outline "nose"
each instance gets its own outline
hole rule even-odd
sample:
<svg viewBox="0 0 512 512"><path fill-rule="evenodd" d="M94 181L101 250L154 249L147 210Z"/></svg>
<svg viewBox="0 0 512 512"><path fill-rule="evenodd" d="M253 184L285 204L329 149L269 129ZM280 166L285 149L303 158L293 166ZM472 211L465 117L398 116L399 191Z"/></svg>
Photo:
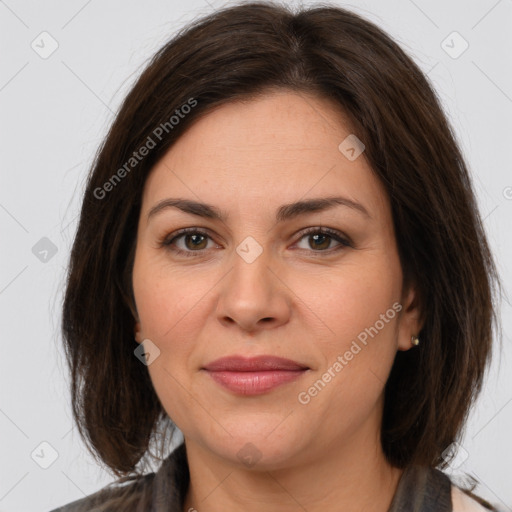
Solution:
<svg viewBox="0 0 512 512"><path fill-rule="evenodd" d="M272 263L271 258L264 252L250 264L237 254L234 255L233 268L222 281L219 299L217 305L217 314L219 321L231 329L235 324L240 329L252 335L261 330L275 328L285 324L289 321L291 304L290 290L284 285Z"/></svg>

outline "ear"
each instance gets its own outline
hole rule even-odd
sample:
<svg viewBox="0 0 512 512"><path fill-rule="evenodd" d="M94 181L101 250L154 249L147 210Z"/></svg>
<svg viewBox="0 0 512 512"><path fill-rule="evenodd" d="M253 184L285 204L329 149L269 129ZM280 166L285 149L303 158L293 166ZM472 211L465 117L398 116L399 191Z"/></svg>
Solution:
<svg viewBox="0 0 512 512"><path fill-rule="evenodd" d="M139 321L138 320L135 324L135 340L138 342L136 343L141 343L143 340L141 325Z"/></svg>
<svg viewBox="0 0 512 512"><path fill-rule="evenodd" d="M418 336L421 329L422 329L424 322L422 310L417 292L416 287L411 285L405 292L402 301L403 308L400 316L398 330L398 350L405 351L415 346L411 342L411 336Z"/></svg>
<svg viewBox="0 0 512 512"><path fill-rule="evenodd" d="M134 304L132 304L131 299L128 303L130 309L132 313L134 321L135 321L134 328L134 337L137 342L140 343L142 342L144 338L142 335L142 331L140 319L138 313Z"/></svg>

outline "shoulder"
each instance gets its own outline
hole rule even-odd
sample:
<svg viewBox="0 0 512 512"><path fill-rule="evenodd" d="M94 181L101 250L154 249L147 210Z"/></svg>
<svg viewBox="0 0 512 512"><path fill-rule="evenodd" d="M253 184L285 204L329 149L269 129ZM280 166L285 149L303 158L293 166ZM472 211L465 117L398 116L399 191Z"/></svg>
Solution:
<svg viewBox="0 0 512 512"><path fill-rule="evenodd" d="M458 485L445 473L439 469L427 466L418 466L414 465L406 467L401 477L390 508L388 512L407 512L413 510L420 512L434 511L439 512L485 512L492 511L497 512L497 509L478 496Z"/></svg>
<svg viewBox="0 0 512 512"><path fill-rule="evenodd" d="M144 506L151 501L152 484L155 474L151 473L138 477L132 477L128 479L119 480L108 485L96 492L90 495L52 510L51 512L90 512L93 508L95 512L112 512L118 510L122 510L126 512L136 512L139 510L145 510Z"/></svg>
<svg viewBox="0 0 512 512"><path fill-rule="evenodd" d="M485 506L476 500L482 500L475 495L471 496L455 485L452 485L451 493L453 512L486 512L490 510L496 510L491 508Z"/></svg>
<svg viewBox="0 0 512 512"><path fill-rule="evenodd" d="M116 512L120 510L124 512L145 512L153 510L155 506L160 510L180 511L189 481L189 474L187 462L185 445L182 443L172 451L170 455L165 459L156 473L126 477L112 483L93 494L55 509L49 512Z"/></svg>

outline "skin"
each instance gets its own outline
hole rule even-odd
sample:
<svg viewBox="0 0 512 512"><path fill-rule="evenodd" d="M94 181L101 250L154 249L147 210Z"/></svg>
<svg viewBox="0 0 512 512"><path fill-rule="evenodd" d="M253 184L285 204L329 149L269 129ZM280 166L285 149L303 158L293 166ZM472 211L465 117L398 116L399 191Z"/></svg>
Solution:
<svg viewBox="0 0 512 512"><path fill-rule="evenodd" d="M414 288L404 289L388 196L363 155L351 162L337 147L352 132L343 113L326 99L287 91L272 91L256 99L224 105L194 123L157 164L146 181L138 228L133 283L137 311L135 330L137 342L149 339L161 352L148 367L153 386L165 410L184 434L191 479L184 510L211 511L294 511L305 510L387 511L402 472L386 463L380 440L384 387L397 351L411 349L411 335L416 335L421 327ZM310 367L300 378L259 396L238 396L218 385L201 367L221 357L234 354L249 356L267 354L288 358ZM308 404L299 403L298 395L312 386L365 329L371 326L397 302L403 307ZM276 209L287 202L340 195L363 205L369 214L341 205L278 223L275 218ZM148 218L148 211L165 198L183 198L212 204L229 215L224 222L168 208ZM352 248L328 236L315 245L314 233L301 234L308 227L329 227L352 239ZM251 264L242 258L235 249L249 236L255 239L263 251ZM207 231L208 238L180 238L171 246L161 246L158 242L189 226ZM249 467L236 455L245 446L258 461ZM170 250L173 246L194 254L190 258Z"/></svg>

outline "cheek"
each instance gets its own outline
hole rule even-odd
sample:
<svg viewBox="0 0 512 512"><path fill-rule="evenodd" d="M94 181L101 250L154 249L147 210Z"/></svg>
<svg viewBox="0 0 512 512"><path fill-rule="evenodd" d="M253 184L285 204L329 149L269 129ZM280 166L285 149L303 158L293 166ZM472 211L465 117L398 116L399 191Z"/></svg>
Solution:
<svg viewBox="0 0 512 512"><path fill-rule="evenodd" d="M379 322L378 326L380 330L389 332L388 326L389 322L385 322L387 328L381 329L381 315L386 315L385 321L396 319L396 309L393 309L393 304L400 300L401 284L401 274L399 265L391 255L385 256L370 255L356 263L347 262L334 271L332 268L327 271L320 269L313 273L298 273L294 279L293 290L309 311L309 315L318 323L319 327L327 335L319 337L336 347L341 347L348 341L357 337L359 333ZM387 317L386 312L391 309Z"/></svg>
<svg viewBox="0 0 512 512"><path fill-rule="evenodd" d="M317 336L313 347L322 363L318 371L306 384L314 388L304 387L304 400L312 399L312 409L324 410L324 417L334 421L332 428L337 429L336 422L343 417L349 423L358 420L346 418L347 411L361 419L374 408L382 393L394 360L397 348L397 327L400 310L401 272L397 260L385 255L372 255L362 264L346 264L337 272L330 271L327 279L323 281L323 286L317 286L322 282L321 275L302 277L296 281L297 294L303 297L307 307L304 311L312 311L316 322L317 318L321 319L317 333L326 333Z"/></svg>
<svg viewBox="0 0 512 512"><path fill-rule="evenodd" d="M151 340L159 348L159 354L147 368L155 391L164 409L172 420L180 427L190 431L188 416L182 417L181 411L195 411L197 406L188 390L190 386L189 362L194 345L189 341L197 339L200 325L196 315L201 314L200 299L206 292L194 281L182 279L175 273L165 272L156 265L142 264L142 259L139 266L134 265L133 279L134 293L142 331L142 336Z"/></svg>
<svg viewBox="0 0 512 512"><path fill-rule="evenodd" d="M152 261L142 253L139 260L135 260L133 275L134 294L144 336L162 344L166 344L167 340L175 337L186 338L189 330L198 324L189 319L201 312L201 300L212 286L211 279L196 278L193 274L171 268L159 261Z"/></svg>
<svg viewBox="0 0 512 512"><path fill-rule="evenodd" d="M197 343L212 307L208 294L220 278L212 272L201 274L184 270L176 270L159 261L152 261L142 250L134 262L133 277L133 288L142 331L142 337L151 340L159 349L159 356L147 367L156 392L169 414L178 410L189 410L194 404L186 390L191 389L191 377L195 369L193 365L198 361L194 357Z"/></svg>
<svg viewBox="0 0 512 512"><path fill-rule="evenodd" d="M301 390L300 404L311 414L306 416L305 422L316 416L322 417L324 428L336 435L340 432L348 436L376 411L398 348L396 339L398 316L402 306L399 302L399 289L391 272L383 272L380 265L372 269L365 267L365 272L354 267L351 271L330 274L329 284L310 295L306 303L323 322L323 331L329 334L317 337L314 348L322 365Z"/></svg>

